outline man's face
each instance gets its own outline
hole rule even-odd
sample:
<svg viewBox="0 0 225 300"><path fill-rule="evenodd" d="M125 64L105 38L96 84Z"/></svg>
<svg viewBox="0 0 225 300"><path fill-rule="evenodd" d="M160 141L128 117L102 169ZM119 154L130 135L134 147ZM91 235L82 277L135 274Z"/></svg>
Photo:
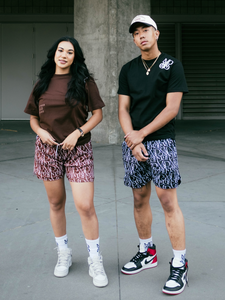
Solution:
<svg viewBox="0 0 225 300"><path fill-rule="evenodd" d="M148 27L145 26L147 25L141 24L137 27L136 28L133 33L133 38L135 45L141 49L139 50L146 51L150 50L156 46L157 46L157 42L159 35L159 31L154 29L152 26Z"/></svg>

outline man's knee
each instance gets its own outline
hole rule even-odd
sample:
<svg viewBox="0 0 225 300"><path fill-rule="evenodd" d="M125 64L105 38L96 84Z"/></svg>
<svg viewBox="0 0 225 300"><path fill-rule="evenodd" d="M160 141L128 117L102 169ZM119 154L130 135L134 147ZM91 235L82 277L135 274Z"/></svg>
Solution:
<svg viewBox="0 0 225 300"><path fill-rule="evenodd" d="M156 189L157 195L165 212L170 213L174 211L178 208L179 208L177 198L176 189L163 189L156 187Z"/></svg>
<svg viewBox="0 0 225 300"><path fill-rule="evenodd" d="M167 192L163 193L159 196L159 199L163 208L165 212L170 213L171 213L176 209L177 203L176 198L172 197L171 197L170 193L165 193Z"/></svg>
<svg viewBox="0 0 225 300"><path fill-rule="evenodd" d="M141 210L145 205L149 203L150 192L148 188L145 186L139 189L135 189L133 190L134 202L134 208L137 210Z"/></svg>

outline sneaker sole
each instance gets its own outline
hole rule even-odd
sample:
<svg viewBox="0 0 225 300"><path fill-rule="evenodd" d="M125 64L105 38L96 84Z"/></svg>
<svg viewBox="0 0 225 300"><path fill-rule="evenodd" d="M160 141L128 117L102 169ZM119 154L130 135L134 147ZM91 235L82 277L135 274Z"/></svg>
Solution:
<svg viewBox="0 0 225 300"><path fill-rule="evenodd" d="M104 287L108 285L108 280L105 280L103 283L102 281L100 282L96 280L93 279L93 282L94 286L102 288L100 287Z"/></svg>
<svg viewBox="0 0 225 300"><path fill-rule="evenodd" d="M54 276L57 277L61 278L67 276L69 272L69 269L72 265L72 260L69 265L68 270L66 270L63 272L55 271L54 269Z"/></svg>
<svg viewBox="0 0 225 300"><path fill-rule="evenodd" d="M186 286L186 283L183 288L178 291L168 291L164 289L162 289L162 291L164 294L173 295L177 295L183 292Z"/></svg>
<svg viewBox="0 0 225 300"><path fill-rule="evenodd" d="M94 286L99 287L104 287L108 285L108 280L106 276L106 279L103 281L99 281L95 279L94 279L92 275L92 273L89 269L89 274L91 278L92 276L93 280L93 282Z"/></svg>
<svg viewBox="0 0 225 300"><path fill-rule="evenodd" d="M153 263L149 265L146 265L139 269L134 271L128 271L121 269L121 272L124 274L129 275L133 275L138 273L144 270L150 269L158 266L156 265L158 264L157 261L156 263Z"/></svg>
<svg viewBox="0 0 225 300"><path fill-rule="evenodd" d="M169 291L163 288L162 291L164 294L173 295L177 295L183 292L187 284L187 282L185 282L183 288L178 291Z"/></svg>

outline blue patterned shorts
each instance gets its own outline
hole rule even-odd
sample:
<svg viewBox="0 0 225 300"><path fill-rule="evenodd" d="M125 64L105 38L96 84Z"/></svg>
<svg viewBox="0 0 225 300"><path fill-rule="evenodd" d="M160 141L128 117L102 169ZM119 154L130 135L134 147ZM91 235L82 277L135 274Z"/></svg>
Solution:
<svg viewBox="0 0 225 300"><path fill-rule="evenodd" d="M138 161L132 154L132 152L129 148L125 142L123 142L122 147L123 160L125 172L124 181L124 185L134 188L140 188L144 186L152 180L156 186L163 189L167 189L176 188L181 182L181 177L179 171L177 153L175 140L169 139L158 140L148 141L143 143L150 157L147 161L143 162Z"/></svg>

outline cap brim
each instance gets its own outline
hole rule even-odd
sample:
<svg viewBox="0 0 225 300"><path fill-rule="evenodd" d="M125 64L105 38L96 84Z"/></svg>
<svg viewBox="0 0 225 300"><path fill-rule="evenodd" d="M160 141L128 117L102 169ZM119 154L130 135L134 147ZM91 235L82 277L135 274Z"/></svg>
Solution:
<svg viewBox="0 0 225 300"><path fill-rule="evenodd" d="M133 33L137 24L140 23L138 24L143 24L147 26L148 27L153 26L151 27L155 27L150 24L141 22L136 22L132 24L129 29L129 33Z"/></svg>

